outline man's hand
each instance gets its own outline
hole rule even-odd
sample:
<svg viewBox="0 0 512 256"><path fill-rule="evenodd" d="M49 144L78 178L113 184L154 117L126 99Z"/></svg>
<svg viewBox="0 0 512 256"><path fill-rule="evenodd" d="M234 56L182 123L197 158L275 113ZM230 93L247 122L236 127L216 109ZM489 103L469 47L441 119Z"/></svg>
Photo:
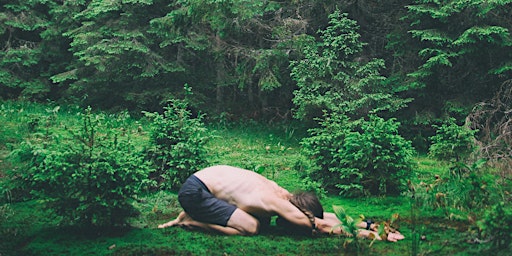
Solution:
<svg viewBox="0 0 512 256"><path fill-rule="evenodd" d="M397 232L398 233L389 233L387 236L387 240L391 242L396 242L400 240L403 240L405 237L401 234Z"/></svg>

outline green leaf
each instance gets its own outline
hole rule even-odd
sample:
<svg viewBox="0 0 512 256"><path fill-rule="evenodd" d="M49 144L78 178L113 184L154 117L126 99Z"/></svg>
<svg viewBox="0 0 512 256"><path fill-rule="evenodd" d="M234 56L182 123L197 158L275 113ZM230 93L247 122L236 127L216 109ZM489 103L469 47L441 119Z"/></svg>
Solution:
<svg viewBox="0 0 512 256"><path fill-rule="evenodd" d="M347 215L345 210L342 206L334 205L332 206L333 210L337 218L343 223L345 223Z"/></svg>

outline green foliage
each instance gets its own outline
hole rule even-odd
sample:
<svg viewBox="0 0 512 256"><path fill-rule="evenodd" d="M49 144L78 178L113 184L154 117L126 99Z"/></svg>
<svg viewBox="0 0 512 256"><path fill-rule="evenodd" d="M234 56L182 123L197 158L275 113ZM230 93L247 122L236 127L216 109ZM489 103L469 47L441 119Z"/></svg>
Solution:
<svg viewBox="0 0 512 256"><path fill-rule="evenodd" d="M70 44L72 52L79 59L80 69L92 66L99 73L95 77L106 79L105 75L110 74L110 81L125 81L129 77L133 79L140 79L144 77L151 77L160 72L174 70L157 54L151 51L151 42L144 30L146 24L140 24L147 21L149 17L141 17L140 9L151 7L152 1L124 1L120 3L105 1L91 1L85 10L74 15L75 19L82 21L83 25L64 34L72 40ZM108 67L116 67L113 71ZM110 21L115 18L114 24Z"/></svg>
<svg viewBox="0 0 512 256"><path fill-rule="evenodd" d="M509 194L505 192L511 185L502 179L490 168L485 168L486 160L482 159L468 165L460 163L448 165L443 165L445 169L433 170L417 184L411 184L411 190L414 201L413 206L420 206L428 212L434 210L442 212L445 218L455 221L468 221L469 229L466 235L471 237L468 241L476 243L482 243L486 251L501 254L510 251L510 227L502 224L510 221L512 211L511 211Z"/></svg>
<svg viewBox="0 0 512 256"><path fill-rule="evenodd" d="M337 205L332 206L334 212L340 223L332 228L333 231L337 229L341 229L341 233L348 238L345 237L343 247L346 248L352 245L359 252L364 250L366 243L363 243L364 239L361 237L360 233L361 227L358 225L365 220L365 216L361 214L358 218L354 218L347 213L344 207ZM367 238L372 240L368 246L371 247L375 241L380 240L387 240L387 233L391 232L391 226L399 219L399 214L394 213L389 221L385 221L381 223L377 224L378 226L376 233L370 233Z"/></svg>
<svg viewBox="0 0 512 256"><path fill-rule="evenodd" d="M473 152L475 146L474 142L476 130L473 130L464 125L460 126L456 124L455 119L451 118L440 126L435 126L437 130L436 134L430 138L432 142L429 150L429 154L434 157L443 160L454 160L457 162L464 160Z"/></svg>
<svg viewBox="0 0 512 256"><path fill-rule="evenodd" d="M0 96L9 99L23 96L27 98L43 100L47 97L54 99L64 98L79 103L107 108L129 107L133 109L156 109L165 99L178 96L180 85L187 82L198 84L198 92L210 101L198 101L207 104L217 103L227 108L232 103L238 108L238 95L255 102L252 109L267 105L269 92L276 90L288 83L285 100L277 105L288 107L292 89L288 77L288 54L293 34L298 33L292 17L282 16L282 5L274 1L212 1L208 0L182 1L142 0L120 1L49 1L45 0L17 1L0 1L0 58L0 81L3 89ZM227 101L213 97L210 88L212 79L219 87L219 97L228 98L232 96L220 92L225 87L230 87L237 95Z"/></svg>
<svg viewBox="0 0 512 256"><path fill-rule="evenodd" d="M467 100L464 104L470 107L475 100L481 101L496 91L496 85L505 80L512 69L510 58L511 5L509 1L389 1L385 3L320 1L255 1L173 0L88 1L4 0L0 2L0 97L10 99L20 97L41 100L64 100L99 107L155 111L169 97L179 98L182 83L195 84L202 110L257 118L290 117L296 82L299 88L295 94L296 117L322 116L322 109L339 109L357 117L376 112L389 113L409 105L409 97L415 97L414 108L406 113L409 117L422 109L438 115L446 100ZM387 36L392 40L386 50L383 46ZM421 88L418 94L407 90ZM399 20L406 9L407 16Z"/></svg>
<svg viewBox="0 0 512 256"><path fill-rule="evenodd" d="M302 144L304 152L303 154L313 162L312 166L308 166L304 183L313 185L316 187L321 187L315 184L319 183L330 191L332 191L339 182L339 178L336 173L330 171L338 168L338 163L334 161L336 155L342 150L346 135L350 132L350 128L347 117L342 115L329 115L320 123L321 127L309 130L311 136L303 139Z"/></svg>
<svg viewBox="0 0 512 256"><path fill-rule="evenodd" d="M336 216L341 223L333 227L333 230L340 228L343 234L350 238L345 239L344 242L343 247L346 248L350 245L354 246L356 250L361 251L363 246L361 242L362 238L358 237L358 232L360 228L356 226L366 218L362 215L355 219L346 213L345 209L341 206L333 205L333 210ZM376 237L372 238L376 240Z"/></svg>
<svg viewBox="0 0 512 256"><path fill-rule="evenodd" d="M263 1L233 0L221 1L205 0L183 1L179 0L163 17L154 18L150 21L152 33L157 37L161 47L166 51L176 51L178 60L186 69L187 74L192 74L187 77L187 83L191 79L197 79L197 84L201 84L198 91L210 100L209 105L204 111L232 111L249 113L260 110L268 105L274 107L289 103L280 98L272 103L268 97L282 97L271 93L283 88L288 79L288 54L293 38L290 31L296 28L288 26L285 18L281 16L282 4L274 1ZM287 101L291 96L291 83L285 90ZM213 94L211 88L212 82L216 88ZM240 101L249 102L240 107ZM217 105L213 109L210 105Z"/></svg>
<svg viewBox="0 0 512 256"><path fill-rule="evenodd" d="M8 204L4 204L0 206L0 227L2 227L4 223L6 223L14 214L14 212ZM0 235L4 236L9 232L3 228L1 229L0 230Z"/></svg>
<svg viewBox="0 0 512 256"><path fill-rule="evenodd" d="M13 162L24 163L20 168L11 171L12 182L8 185L16 188L20 186L29 190L32 195L43 202L49 208L55 211L65 222L77 225L94 226L107 226L124 224L127 217L131 216L133 212L130 201L133 197L144 189L147 176L149 172L149 166L140 151L136 148L129 135L119 127L113 127L109 121L102 115L93 115L89 107L81 117L83 123L79 126L69 126L59 133L42 135L34 134L34 139L25 141L16 149L12 152Z"/></svg>
<svg viewBox="0 0 512 256"><path fill-rule="evenodd" d="M341 182L337 186L343 191L348 192L354 188L358 189L361 185L364 192L368 192L373 195L380 194L396 194L402 191L404 182L407 178L411 176L413 168L412 159L414 152L409 141L407 141L398 134L399 123L392 119L387 120L374 116L370 116L370 121L362 121L357 130L347 134L343 145L343 149L336 155L335 160L340 166L339 170ZM355 180L351 179L357 177Z"/></svg>
<svg viewBox="0 0 512 256"><path fill-rule="evenodd" d="M153 113L145 112L145 115L152 120L151 143L151 147L147 150L156 169L151 176L156 179L160 187L167 188L176 189L193 173L205 167L208 163L206 156L206 150L205 146L208 141L207 132L202 120L204 115L193 117L192 112L188 109L188 105L185 101L179 100L170 100L163 113Z"/></svg>
<svg viewBox="0 0 512 256"><path fill-rule="evenodd" d="M463 99L469 104L491 97L496 90L496 84L500 84L505 80L510 69L510 53L509 49L512 44L510 12L511 8L510 1L485 1L479 0L457 1L417 0L406 6L408 13L404 18L412 27L403 29L413 38L408 44L397 44L400 49L394 49L403 53L407 58L405 66L414 70L407 72L409 78L403 81L415 88L422 88L416 96L417 100L413 106L423 110L430 109L440 114L437 107L454 98ZM417 58L412 57L409 53L416 54Z"/></svg>
<svg viewBox="0 0 512 256"><path fill-rule="evenodd" d="M512 219L512 205L508 202L498 202L486 211L483 219L478 222L478 225L482 232L483 237L490 240L492 244L492 247L495 252L510 252L512 244L512 227L505 223L511 223Z"/></svg>
<svg viewBox="0 0 512 256"><path fill-rule="evenodd" d="M402 138L398 133L399 123L392 119L386 120L372 115L368 121L362 120L355 122L347 122L347 118L331 117L322 122L322 128L313 129L311 137L304 139L305 153L311 157L318 167L308 174L314 180L320 180L324 186L330 189L336 188L340 193L355 195L362 194L370 194L374 195L385 194L397 194L404 189L405 180L412 175L413 166L412 159L414 152L410 142Z"/></svg>
<svg viewBox="0 0 512 256"><path fill-rule="evenodd" d="M0 2L0 65L0 86L1 90L0 97L16 97L21 95L31 98L42 99L49 92L50 88L49 84L39 74L41 70L47 67L39 67L46 54L43 45L39 36L39 32L49 25L46 14L43 10L36 8L39 4L45 5L45 1L41 0L34 1L9 1L9 3Z"/></svg>
<svg viewBox="0 0 512 256"><path fill-rule="evenodd" d="M317 42L312 36L302 37L304 59L291 62L292 76L299 88L295 93L294 103L297 107L297 117L304 119L309 116L317 117L324 115L319 121L321 127L310 130L312 136L303 141L306 155L310 157L317 166L308 172L306 183L315 186L315 181L321 183L329 190L336 190L342 193L351 194L363 193L376 194L399 193L402 179L408 177L412 169L411 161L413 150L410 144L398 135L398 124L393 120L385 121L372 115L367 122L362 119L370 114L395 111L404 106L408 102L394 95L404 87L395 87L386 81L379 71L385 64L379 59L363 62L359 57L365 44L359 41L361 35L357 33L358 26L355 21L349 19L347 14L342 14L337 10L329 16L329 26L324 30L319 32L321 41Z"/></svg>
<svg viewBox="0 0 512 256"><path fill-rule="evenodd" d="M7 238L8 237L12 237L16 236L17 230L14 229L10 227L8 223L12 223L12 218L15 214L15 213L9 204L3 204L1 205L0 206L0 236L3 237ZM5 241L7 240L11 240L9 239L2 239L2 241L0 241L0 253L4 254L5 253L9 252L9 242Z"/></svg>
<svg viewBox="0 0 512 256"><path fill-rule="evenodd" d="M331 236L308 238L284 235L274 226L257 237L227 237L201 232L192 232L181 228L155 229L157 225L176 217L181 209L174 192L151 191L137 195L137 201L132 203L142 214L128 220L132 228L114 229L85 229L59 225L59 217L43 208L44 199L19 202L15 199L0 211L5 210L5 216L0 233L7 234L8 239L0 240L0 253L10 255L77 255L90 254L94 255L149 254L201 254L210 255L235 254L267 254L323 255L353 253L342 247L345 237ZM369 249L364 248L363 254L380 254L411 255L411 229L417 229L418 254L450 255L463 254L486 254L497 251L488 236L479 238L484 240L473 239L475 228L467 232L473 212L483 210L496 202L510 200L508 193L510 187L500 187L500 182L485 168L474 177L486 176L484 180L474 186L477 194L484 195L475 188L487 185L488 201L475 197L475 203L465 216L458 208L450 210L452 220L443 219L443 212L426 208L418 213L418 222L410 221L408 200L407 196L350 198L327 194L321 199L326 211L333 212L332 205L343 205L347 213L355 218L360 212L373 219L383 219L397 211L405 220L400 229L407 239L398 243L376 242ZM301 188L300 176L304 170L293 166L297 159L302 159L297 142L303 135L298 124L283 124L277 127L259 124L252 121L219 127L214 124L208 127L214 136L208 144L208 157L214 164L225 163L262 171L264 175L291 191ZM83 123L82 115L76 115L77 106L61 106L57 113L55 105L21 102L4 102L0 110L1 125L9 132L18 130L26 134L28 123L34 120L34 132L39 135L21 136L34 144L48 135L48 139L66 138L64 127L75 130ZM135 121L125 113L120 117L116 115L101 115L111 125L112 129L101 129L104 136L113 132L127 133L135 145L142 147L148 142L149 121L143 120ZM428 178L433 179L438 172L444 181L451 174L446 163L427 158L415 157L420 165L412 180ZM7 181L5 160L0 155L2 179ZM9 140L6 150L11 150L19 140ZM12 162L18 176L23 168ZM461 181L470 181L469 176L464 176ZM427 200L418 196L417 201L422 202ZM361 240L363 246L371 240ZM425 235L426 240L420 240L420 235ZM482 220L483 216L477 215L477 220ZM463 193L454 192L454 197ZM502 197L497 197L495 193L501 193ZM453 187L461 183L453 182ZM476 243L468 245L468 240ZM11 199L16 196L13 190ZM354 248L350 243L348 249ZM426 189L422 186L418 191Z"/></svg>
<svg viewBox="0 0 512 256"><path fill-rule="evenodd" d="M416 212L418 206L424 208L420 217L434 212L443 214L445 218L453 222L467 223L469 228L465 235L471 237L467 240L483 246L477 252L482 252L483 247L488 252L501 254L510 250L510 227L502 224L510 220L510 194L505 191L510 190L510 183L501 177L499 172L488 166L485 158L467 164L460 162L446 162L433 159L421 161L420 166L428 162L429 168L419 168L417 177L418 181L410 183L410 195L413 200L411 211ZM410 214L416 219L415 214ZM413 225L417 222L414 218ZM415 238L419 241L419 236Z"/></svg>
<svg viewBox="0 0 512 256"><path fill-rule="evenodd" d="M65 68L53 73L51 77L52 81L68 88L68 92L72 95L77 95L87 103L110 108L120 104L146 109L159 103L167 94L171 93L177 84L164 82L174 80L166 78L167 74L175 74L183 71L183 67L175 61L174 52L161 52L152 34L148 33L150 29L149 20L164 14L167 4L160 1L94 1L74 2L63 6L54 14L57 18L65 12L73 18L64 25L65 30L60 33L68 43L67 48L72 54ZM153 90L147 90L149 86Z"/></svg>
<svg viewBox="0 0 512 256"><path fill-rule="evenodd" d="M415 196L420 206L436 210L441 210L445 217L451 219L464 219L466 212L471 211L471 215L480 215L482 210L492 202L498 195L490 192L494 189L493 181L494 177L488 173L484 167L486 160L480 160L468 165L460 163L449 166L448 170L430 174L428 178L424 179L418 184L413 185Z"/></svg>
<svg viewBox="0 0 512 256"><path fill-rule="evenodd" d="M355 21L348 18L348 14L337 11L329 15L329 26L324 30L318 32L321 40L317 42L313 36L305 35L301 40L303 46L302 53L304 58L291 62L291 76L297 83L298 88L295 92L294 103L297 108L296 117L304 119L309 116L318 117L322 111L343 113L348 116L355 116L355 120L370 113L386 111L395 111L405 106L407 100L402 100L394 94L402 89L392 84L385 84L385 77L379 73L384 67L384 62L381 58L365 61L361 53L365 44L360 41L361 36L357 31L359 27Z"/></svg>

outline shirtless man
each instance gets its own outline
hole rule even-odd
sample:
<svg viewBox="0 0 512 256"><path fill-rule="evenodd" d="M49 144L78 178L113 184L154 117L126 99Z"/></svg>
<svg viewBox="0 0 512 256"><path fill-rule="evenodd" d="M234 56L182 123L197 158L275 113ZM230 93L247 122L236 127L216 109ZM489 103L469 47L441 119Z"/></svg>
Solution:
<svg viewBox="0 0 512 256"><path fill-rule="evenodd" d="M184 183L178 194L178 199L184 210L176 219L158 226L160 228L176 226L192 227L215 231L229 235L254 235L258 233L261 225L260 220L270 220L271 216L277 215L296 226L322 233L332 233L332 227L340 223L332 213L326 213L324 218L323 208L317 198L297 198L285 189L279 186L274 182L254 172L230 166L214 166L199 171L190 176ZM361 233L362 236L369 236L369 231Z"/></svg>

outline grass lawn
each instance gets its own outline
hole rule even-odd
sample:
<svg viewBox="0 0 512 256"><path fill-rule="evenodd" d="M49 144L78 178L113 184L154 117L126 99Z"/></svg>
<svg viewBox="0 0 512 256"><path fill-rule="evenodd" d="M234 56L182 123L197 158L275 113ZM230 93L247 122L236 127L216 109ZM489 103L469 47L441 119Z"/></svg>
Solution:
<svg viewBox="0 0 512 256"><path fill-rule="evenodd" d="M275 226L254 237L232 237L177 228L157 229L157 225L176 217L180 209L174 192L149 192L134 203L140 213L129 221L131 225L124 228L104 230L88 230L58 225L60 218L43 209L41 202L35 200L26 202L6 203L0 209L0 228L0 255L262 255L475 255L482 251L481 245L468 243L467 233L469 226L466 221L447 220L442 212L412 208L413 202L410 196L392 197L347 198L334 195L322 197L322 202L327 211L332 211L332 205L342 205L349 215L356 217L361 214L378 221L388 220L394 212L399 214L398 226L406 238L398 243L376 242L370 246L371 240L350 243L348 238L337 236L325 236L309 237L288 235ZM269 178L291 191L301 189L301 179L295 165L300 156L299 133L290 126L268 128L252 125L240 125L235 127L209 127L212 135L208 147L211 164L228 164L256 171ZM436 162L426 158L418 157L418 178L431 176L443 171L443 166ZM0 168L8 168L4 163ZM4 157L6 148L2 151Z"/></svg>

